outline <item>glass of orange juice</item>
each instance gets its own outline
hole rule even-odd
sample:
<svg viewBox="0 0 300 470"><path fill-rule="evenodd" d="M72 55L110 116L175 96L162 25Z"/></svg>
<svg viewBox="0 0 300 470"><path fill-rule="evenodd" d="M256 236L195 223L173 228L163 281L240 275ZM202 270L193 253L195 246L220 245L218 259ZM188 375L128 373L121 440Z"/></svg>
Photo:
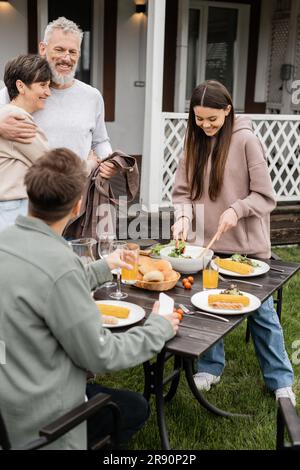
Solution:
<svg viewBox="0 0 300 470"><path fill-rule="evenodd" d="M203 261L204 262L204 266L202 274L202 278L203 288L204 290L217 288L218 286L218 267L216 264L213 268L211 261L212 261L211 258L205 257Z"/></svg>
<svg viewBox="0 0 300 470"><path fill-rule="evenodd" d="M122 283L127 284L135 284L137 280L138 271L139 251L139 245L138 245L134 243L127 243L126 247L123 253L123 259L124 261L132 266L132 269L130 270L122 268L121 275Z"/></svg>

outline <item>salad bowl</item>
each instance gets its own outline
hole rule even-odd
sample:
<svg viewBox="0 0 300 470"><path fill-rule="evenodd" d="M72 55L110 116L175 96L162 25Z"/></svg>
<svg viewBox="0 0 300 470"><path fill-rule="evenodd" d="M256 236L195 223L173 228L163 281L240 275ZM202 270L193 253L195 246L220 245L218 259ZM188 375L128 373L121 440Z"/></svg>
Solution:
<svg viewBox="0 0 300 470"><path fill-rule="evenodd" d="M204 247L193 245L185 245L184 253L179 253L178 250L174 249L174 246L170 246L163 248L160 252L160 257L170 262L174 270L186 274L192 274L202 270L204 266L204 262L212 259L214 252L209 249L204 257L198 258L204 249Z"/></svg>

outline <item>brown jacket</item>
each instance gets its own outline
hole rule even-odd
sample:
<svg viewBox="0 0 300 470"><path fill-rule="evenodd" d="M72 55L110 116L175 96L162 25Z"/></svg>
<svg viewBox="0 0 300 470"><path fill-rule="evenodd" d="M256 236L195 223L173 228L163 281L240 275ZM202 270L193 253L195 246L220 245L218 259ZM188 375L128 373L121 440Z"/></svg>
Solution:
<svg viewBox="0 0 300 470"><path fill-rule="evenodd" d="M115 197L109 180L100 176L100 163L90 174L83 194L81 208L79 216L71 221L66 228L63 234L65 238L74 239L85 237L97 238L97 235L106 231L115 233L116 218L115 217L115 206L120 204ZM135 158L120 151L117 151L101 161L106 161L114 164L124 174L126 182L127 198L127 202L131 202L136 195L139 187L139 172Z"/></svg>
<svg viewBox="0 0 300 470"><path fill-rule="evenodd" d="M213 201L209 198L208 191L211 163L209 158L204 181L204 189L202 197L197 201L191 201L189 186L186 180L185 165L185 158L180 161L176 174L175 184L173 192L173 202L175 209L175 216L176 220L184 214L196 225L196 244L206 245L217 230L221 214L230 207L234 209L238 217L238 222L237 226L223 234L220 240L214 244L213 249L218 252L229 253L237 252L252 255L263 258L269 258L271 254L270 245L270 212L275 208L276 204L270 176L264 151L260 142L253 132L251 122L245 115L236 118L224 174L223 186L217 200Z"/></svg>

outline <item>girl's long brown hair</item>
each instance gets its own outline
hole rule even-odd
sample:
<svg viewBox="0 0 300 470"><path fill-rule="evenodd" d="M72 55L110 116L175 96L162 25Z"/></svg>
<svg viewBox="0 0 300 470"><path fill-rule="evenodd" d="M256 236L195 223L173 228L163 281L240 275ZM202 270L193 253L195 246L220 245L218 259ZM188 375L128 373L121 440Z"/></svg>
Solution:
<svg viewBox="0 0 300 470"><path fill-rule="evenodd" d="M225 119L224 124L216 136L216 141L212 151L211 162L211 168L209 184L209 196L212 201L215 201L220 193L223 182L224 171L229 149L233 129L234 117L234 110L231 97L227 89L220 82L209 80L195 88L191 97L187 129L185 140L186 176L190 188L191 199L194 200L201 198L204 188L204 177L211 149L211 145L212 139L206 135L202 129L196 125L195 115L194 110L195 106L200 106L218 109L226 109L230 104L231 108L231 112Z"/></svg>

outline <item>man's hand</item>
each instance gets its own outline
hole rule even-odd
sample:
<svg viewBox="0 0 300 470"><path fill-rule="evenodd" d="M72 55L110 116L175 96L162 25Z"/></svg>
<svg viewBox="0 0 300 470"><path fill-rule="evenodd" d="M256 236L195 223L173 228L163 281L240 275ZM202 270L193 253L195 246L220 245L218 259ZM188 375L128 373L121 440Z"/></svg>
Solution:
<svg viewBox="0 0 300 470"><path fill-rule="evenodd" d="M185 241L187 238L190 223L188 218L184 216L178 219L172 227L173 235L174 240L178 240L180 239Z"/></svg>
<svg viewBox="0 0 300 470"><path fill-rule="evenodd" d="M25 117L20 116L11 114L0 119L0 136L8 140L16 141L22 143L30 144L36 136L36 130L37 126L33 123L25 121Z"/></svg>
<svg viewBox="0 0 300 470"><path fill-rule="evenodd" d="M179 327L179 318L177 314L178 313L173 313L169 315L164 315L164 318L170 322L172 326L174 334L175 336L177 332ZM152 313L157 314L158 314L159 308L159 303L160 302L156 301L153 306Z"/></svg>
<svg viewBox="0 0 300 470"><path fill-rule="evenodd" d="M218 227L218 231L219 237L218 235L217 240L219 240L222 234L226 232L237 225L238 219L237 215L234 209L233 208L229 208L224 212L223 213L220 218Z"/></svg>
<svg viewBox="0 0 300 470"><path fill-rule="evenodd" d="M111 270L118 268L122 268L126 269L131 270L133 269L132 265L127 262L126 263L123 259L124 255L123 250L119 250L117 249L106 257L105 260ZM129 260L127 254L127 260Z"/></svg>
<svg viewBox="0 0 300 470"><path fill-rule="evenodd" d="M118 169L113 163L109 162L104 162L100 164L100 174L103 178L108 179L109 179L114 176L115 176L118 171Z"/></svg>

